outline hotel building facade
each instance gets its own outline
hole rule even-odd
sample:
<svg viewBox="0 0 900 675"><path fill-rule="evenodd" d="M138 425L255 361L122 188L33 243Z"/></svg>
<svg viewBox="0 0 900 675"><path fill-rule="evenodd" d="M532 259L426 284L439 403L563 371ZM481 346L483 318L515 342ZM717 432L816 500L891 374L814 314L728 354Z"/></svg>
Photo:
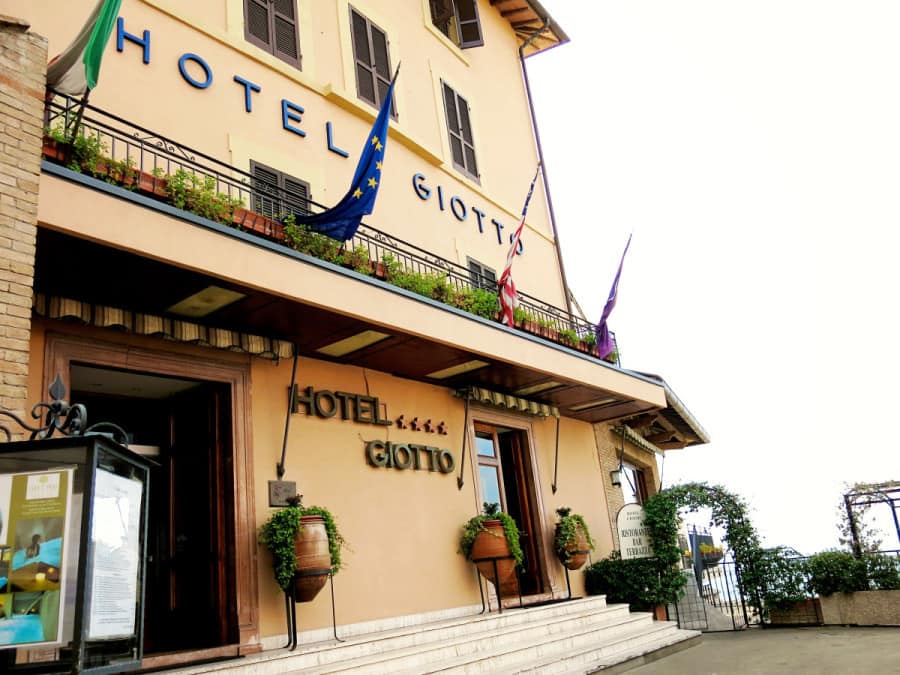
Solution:
<svg viewBox="0 0 900 675"><path fill-rule="evenodd" d="M544 181L538 179L512 272L523 306L516 327L506 327L476 303L495 291L527 189L540 158L527 77L527 60L569 40L561 27L533 0L125 0L78 133L96 141L100 159L89 167L73 165L51 139L80 112L76 101L44 94L46 63L67 46L94 6L93 0L0 0L0 347L0 404L11 410L30 411L59 373L71 401L86 404L90 421L109 420L128 430L130 443L153 458L144 613L146 655L181 653L181 660L268 650L284 644L285 608L268 553L256 540L282 480L295 482L306 503L330 509L350 546L333 588L338 631L344 626L481 607L475 567L458 553L460 527L488 501L498 501L520 526L526 558L521 591L529 602L567 597L566 573L553 553L554 510L563 505L584 516L597 542L594 561L616 549L615 514L625 501L639 501L659 489L658 454L707 441L702 428L661 378L627 369L590 351L591 325L572 311L556 233L574 224L556 223ZM334 204L344 195L392 74L400 63L375 210L341 251L318 240L294 248L281 220ZM325 593L299 609L302 629L327 629L333 618ZM582 574L571 574L572 595L584 595Z"/></svg>

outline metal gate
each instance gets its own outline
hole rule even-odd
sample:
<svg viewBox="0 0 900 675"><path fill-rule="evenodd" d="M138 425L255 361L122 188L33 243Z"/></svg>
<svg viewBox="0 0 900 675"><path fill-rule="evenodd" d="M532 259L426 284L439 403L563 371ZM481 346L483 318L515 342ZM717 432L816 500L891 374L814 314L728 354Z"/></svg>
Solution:
<svg viewBox="0 0 900 675"><path fill-rule="evenodd" d="M755 602L743 592L736 566L733 561L701 566L699 571L691 568L682 570L686 578L685 593L679 601L669 607L669 617L677 621L680 628L699 630L708 632L741 630L762 624L761 614Z"/></svg>

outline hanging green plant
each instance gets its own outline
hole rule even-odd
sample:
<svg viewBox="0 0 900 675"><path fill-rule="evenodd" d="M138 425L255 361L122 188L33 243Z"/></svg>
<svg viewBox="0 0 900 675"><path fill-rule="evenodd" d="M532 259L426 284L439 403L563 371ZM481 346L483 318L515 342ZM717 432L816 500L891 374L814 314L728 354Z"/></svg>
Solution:
<svg viewBox="0 0 900 675"><path fill-rule="evenodd" d="M499 510L499 504L485 502L483 506L484 512L468 520L463 527L463 532L460 539L460 551L467 559L471 559L472 548L476 538L482 531L493 537L495 535L483 526L486 521L497 520L501 522L510 553L513 557L517 566L522 567L524 556L520 543L518 528L513 518Z"/></svg>
<svg viewBox="0 0 900 675"><path fill-rule="evenodd" d="M347 544L337 528L333 515L326 508L319 506L302 507L302 494L288 500L289 505L278 510L271 515L268 521L260 527L259 542L267 547L273 555L274 575L277 583L284 591L289 588L293 579L295 570L294 542L301 529L301 517L306 516L320 516L324 521L328 539L332 573L336 574L342 567L341 550Z"/></svg>
<svg viewBox="0 0 900 675"><path fill-rule="evenodd" d="M569 507L561 507L555 510L559 518L556 524L554 543L557 555L564 564L570 564L573 559L574 548L577 543L579 527L582 530L589 550L595 550L595 543L590 534L589 529L583 517L579 514L572 514Z"/></svg>

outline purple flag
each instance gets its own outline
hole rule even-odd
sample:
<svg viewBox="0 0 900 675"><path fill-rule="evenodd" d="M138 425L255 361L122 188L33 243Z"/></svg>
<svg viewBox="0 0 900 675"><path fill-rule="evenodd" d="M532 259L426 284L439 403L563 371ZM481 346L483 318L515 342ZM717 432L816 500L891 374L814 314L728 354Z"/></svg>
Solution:
<svg viewBox="0 0 900 675"><path fill-rule="evenodd" d="M616 304L617 298L617 292L624 259L630 245L632 235L629 235L624 251L605 306L600 320L596 328L598 354L602 360L613 351L614 347L609 332L607 321Z"/></svg>

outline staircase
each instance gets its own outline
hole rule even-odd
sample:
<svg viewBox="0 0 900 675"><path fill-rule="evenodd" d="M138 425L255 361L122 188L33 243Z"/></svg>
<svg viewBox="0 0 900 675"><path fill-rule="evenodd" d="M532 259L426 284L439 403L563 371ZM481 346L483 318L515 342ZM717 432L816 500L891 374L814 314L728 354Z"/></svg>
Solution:
<svg viewBox="0 0 900 675"><path fill-rule="evenodd" d="M588 673L618 665L617 672L626 669L624 663L637 659L636 665L657 650L673 651L697 643L700 633L678 629L674 622L654 622L650 613L629 613L627 605L607 605L602 595L548 605L481 615L472 615L357 636L340 643L333 641L300 645L294 652L275 650L237 660L168 671L181 674L212 673L219 675L321 674L326 673L381 674L416 673Z"/></svg>

